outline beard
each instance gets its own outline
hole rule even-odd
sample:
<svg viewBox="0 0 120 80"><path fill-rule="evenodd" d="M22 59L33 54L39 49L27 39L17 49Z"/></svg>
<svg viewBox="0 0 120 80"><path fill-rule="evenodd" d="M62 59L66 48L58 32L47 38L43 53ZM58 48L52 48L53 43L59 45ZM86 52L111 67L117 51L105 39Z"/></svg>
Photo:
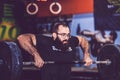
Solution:
<svg viewBox="0 0 120 80"><path fill-rule="evenodd" d="M55 44L56 48L63 50L61 51L66 51L69 47L69 40L67 40L59 41L61 40L57 37L55 40ZM64 44L64 42L65 42L65 43Z"/></svg>

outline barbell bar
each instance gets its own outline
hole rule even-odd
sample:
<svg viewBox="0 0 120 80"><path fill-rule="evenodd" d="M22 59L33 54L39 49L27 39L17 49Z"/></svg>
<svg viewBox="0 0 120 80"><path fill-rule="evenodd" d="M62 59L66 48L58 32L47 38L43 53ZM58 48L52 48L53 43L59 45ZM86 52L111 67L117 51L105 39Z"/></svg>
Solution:
<svg viewBox="0 0 120 80"><path fill-rule="evenodd" d="M81 61L73 61L67 62L55 61L45 61L44 64L85 64L87 62ZM108 59L104 60L106 61L93 61L93 64L101 64L110 65L112 62ZM34 65L36 63L34 62L23 62L23 66L27 66Z"/></svg>
<svg viewBox="0 0 120 80"><path fill-rule="evenodd" d="M55 61L45 61L44 64L85 64L87 62L81 61L68 61L70 62L66 61L68 62ZM112 62L108 59L104 60L106 61L93 61L93 64L101 64L110 65ZM34 65L36 63L34 62L22 62L23 64L23 66L27 66ZM4 64L5 61L1 59L0 60L0 65L4 65L5 63Z"/></svg>

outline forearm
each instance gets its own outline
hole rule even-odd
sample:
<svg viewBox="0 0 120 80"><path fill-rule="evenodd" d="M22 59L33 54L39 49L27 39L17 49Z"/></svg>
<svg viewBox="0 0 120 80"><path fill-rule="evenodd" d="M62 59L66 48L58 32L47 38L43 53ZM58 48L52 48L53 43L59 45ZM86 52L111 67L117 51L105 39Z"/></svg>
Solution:
<svg viewBox="0 0 120 80"><path fill-rule="evenodd" d="M30 54L34 56L36 54L38 54L37 49L36 50L34 43L33 45L33 41L31 37L27 34L28 35L21 35L23 36L20 35L17 39L21 47L22 48Z"/></svg>
<svg viewBox="0 0 120 80"><path fill-rule="evenodd" d="M83 51L84 55L84 61L87 62L83 65L88 66L92 64L92 60L90 56L89 49L89 44L87 40L86 39L86 38L80 36L78 37L79 41L79 44L81 47Z"/></svg>
<svg viewBox="0 0 120 80"><path fill-rule="evenodd" d="M36 48L31 44L30 43L28 46L26 42L23 46L22 44L22 48L26 51L33 56L37 55L38 53Z"/></svg>
<svg viewBox="0 0 120 80"><path fill-rule="evenodd" d="M35 46L36 46L36 40L35 35L31 34L26 34L18 36L18 38L17 39L21 47L26 51L33 56L34 56L34 58L35 64L34 62L35 66L39 67L39 68L43 66L44 62L40 55L39 54Z"/></svg>
<svg viewBox="0 0 120 80"><path fill-rule="evenodd" d="M85 56L89 56L90 55L89 52L89 44L87 40L85 39L87 38L81 37L79 39L79 44L81 47Z"/></svg>

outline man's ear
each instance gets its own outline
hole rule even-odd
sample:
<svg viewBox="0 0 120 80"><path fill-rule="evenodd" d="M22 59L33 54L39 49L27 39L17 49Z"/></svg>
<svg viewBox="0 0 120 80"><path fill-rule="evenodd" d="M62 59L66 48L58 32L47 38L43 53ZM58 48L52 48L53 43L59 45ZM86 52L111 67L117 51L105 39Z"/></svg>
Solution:
<svg viewBox="0 0 120 80"><path fill-rule="evenodd" d="M57 37L57 34L56 33L52 33L52 34L54 41Z"/></svg>

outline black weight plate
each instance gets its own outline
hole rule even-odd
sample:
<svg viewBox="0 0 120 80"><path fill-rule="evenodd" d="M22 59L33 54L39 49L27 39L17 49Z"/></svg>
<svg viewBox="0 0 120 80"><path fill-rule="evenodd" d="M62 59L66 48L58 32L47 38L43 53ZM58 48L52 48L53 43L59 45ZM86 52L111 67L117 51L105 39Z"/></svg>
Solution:
<svg viewBox="0 0 120 80"><path fill-rule="evenodd" d="M4 63L4 64L5 65L1 66L0 71L0 80L20 80L20 78L22 70L22 58L21 53L17 45L13 42L2 42L0 46L0 59L2 59Z"/></svg>
<svg viewBox="0 0 120 80"><path fill-rule="evenodd" d="M99 61L103 61L108 59L112 62L111 63L110 65L102 64L97 64L98 70L100 75L102 79L103 80L120 80L120 68L119 70L120 65L119 67L120 61L120 49L119 45L110 44L106 44L108 45L103 46L100 50L98 54L97 60Z"/></svg>
<svg viewBox="0 0 120 80"><path fill-rule="evenodd" d="M0 70L0 80L9 80L10 78L11 69L9 68L11 68L11 64L12 60L11 59L11 55L7 53L10 53L10 49L9 49L8 45L3 42L0 42L0 59L2 59L4 64L4 65L1 65ZM6 63L8 65L5 65Z"/></svg>

